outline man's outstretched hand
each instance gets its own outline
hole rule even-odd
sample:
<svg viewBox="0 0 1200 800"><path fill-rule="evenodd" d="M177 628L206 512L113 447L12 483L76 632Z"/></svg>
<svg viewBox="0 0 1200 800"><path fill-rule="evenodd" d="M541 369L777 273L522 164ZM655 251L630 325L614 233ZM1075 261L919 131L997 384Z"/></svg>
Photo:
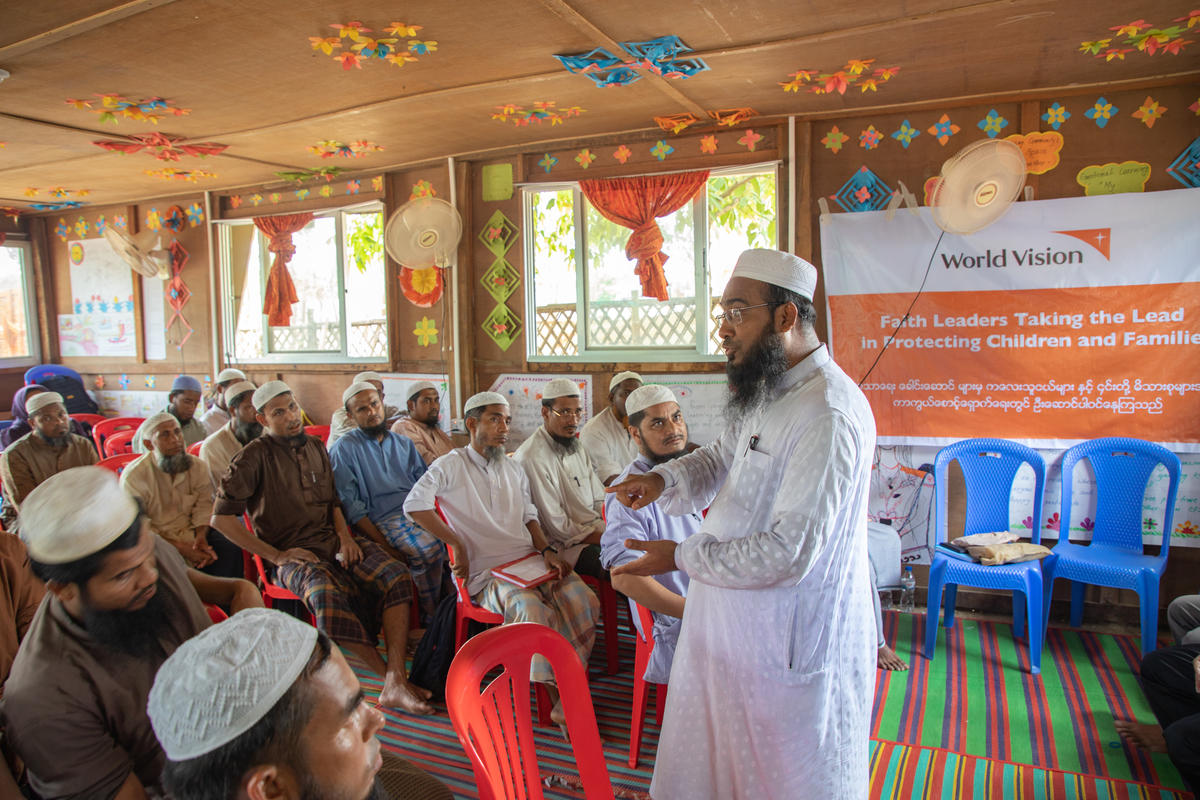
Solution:
<svg viewBox="0 0 1200 800"><path fill-rule="evenodd" d="M678 543L669 540L651 541L628 539L624 543L627 549L644 551L645 555L632 562L620 565L611 570L611 575L617 576L624 574L639 576L651 576L666 573L678 569L675 562L675 551Z"/></svg>
<svg viewBox="0 0 1200 800"><path fill-rule="evenodd" d="M661 476L653 472L637 475L631 475L622 482L606 487L605 493L615 493L620 503L635 510L645 507L658 498L665 487L665 481Z"/></svg>

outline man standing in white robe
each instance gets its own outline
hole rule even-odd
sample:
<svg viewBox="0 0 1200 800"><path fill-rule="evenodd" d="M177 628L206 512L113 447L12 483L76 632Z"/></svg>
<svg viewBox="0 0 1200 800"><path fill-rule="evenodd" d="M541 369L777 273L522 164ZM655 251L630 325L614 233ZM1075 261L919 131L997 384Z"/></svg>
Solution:
<svg viewBox="0 0 1200 800"><path fill-rule="evenodd" d="M869 597L866 510L875 428L868 402L853 381L833 362L813 330L816 269L796 256L772 250L749 250L741 255L721 298L720 333L728 361L730 426L716 442L607 489L635 510L658 499L669 514L698 511L716 494L701 530L684 542L627 540L627 547L647 553L612 574L654 575L680 568L689 575L690 585L651 790L654 800L827 797L863 798L868 792L868 738L875 672L875 634Z"/></svg>

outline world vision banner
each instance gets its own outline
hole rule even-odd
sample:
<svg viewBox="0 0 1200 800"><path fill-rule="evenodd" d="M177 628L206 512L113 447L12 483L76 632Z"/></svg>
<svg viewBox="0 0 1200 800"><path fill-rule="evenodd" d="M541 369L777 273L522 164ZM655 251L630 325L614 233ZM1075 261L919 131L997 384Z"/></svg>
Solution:
<svg viewBox="0 0 1200 800"><path fill-rule="evenodd" d="M1132 436L1162 443L1178 451L1200 451L1200 189L1180 190L1017 203L995 224L970 236L946 234L934 253L940 232L929 211L865 212L822 216L821 235L831 346L835 359L855 381L864 379L876 358L880 359L862 386L874 410L881 444L942 444L964 438L990 436L1022 440L1034 446L1059 447L1102 436ZM924 289L906 320L904 314L925 277ZM880 358L880 351L899 324L895 338Z"/></svg>

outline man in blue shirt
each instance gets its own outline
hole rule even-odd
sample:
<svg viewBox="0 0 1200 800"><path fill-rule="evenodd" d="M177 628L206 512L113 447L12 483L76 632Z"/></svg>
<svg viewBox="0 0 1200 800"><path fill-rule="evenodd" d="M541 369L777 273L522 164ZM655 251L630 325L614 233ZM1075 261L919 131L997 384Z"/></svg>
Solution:
<svg viewBox="0 0 1200 800"><path fill-rule="evenodd" d="M329 450L337 490L347 522L369 538L400 553L409 566L423 618L431 616L441 596L445 555L444 545L429 533L405 517L402 505L413 486L426 470L426 465L411 441L388 430L382 398L375 386L364 381L350 385L342 396L347 415L358 426L337 439Z"/></svg>
<svg viewBox="0 0 1200 800"><path fill-rule="evenodd" d="M687 427L680 408L671 390L662 385L648 384L631 391L626 400L629 429L640 453L613 482L620 483L630 475L646 473L655 466L684 454L688 443ZM648 682L667 683L682 620L689 577L681 569L654 576L613 575L613 587L654 613L653 639L655 644L643 678ZM669 540L680 543L699 530L702 520L700 513L677 516L668 515L656 502L635 510L622 505L613 493L605 498L606 527L601 540L601 563L607 569L636 560L643 553L626 548L626 540ZM634 620L640 631L641 625L635 613Z"/></svg>

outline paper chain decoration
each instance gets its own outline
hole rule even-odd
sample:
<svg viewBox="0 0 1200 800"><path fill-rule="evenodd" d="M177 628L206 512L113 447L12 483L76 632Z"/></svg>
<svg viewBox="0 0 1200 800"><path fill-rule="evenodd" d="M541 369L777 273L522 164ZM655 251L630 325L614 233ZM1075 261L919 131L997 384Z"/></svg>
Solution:
<svg viewBox="0 0 1200 800"><path fill-rule="evenodd" d="M349 158L359 158L364 156L368 153L382 151L384 148L376 143L364 140L355 141L348 144L335 140L325 140L307 148L309 152L319 155L322 159L337 156Z"/></svg>
<svg viewBox="0 0 1200 800"><path fill-rule="evenodd" d="M496 111L491 114L491 119L503 122L511 122L518 127L526 127L532 122L540 125L543 121L549 121L552 127L563 123L566 119L578 116L587 111L578 105L562 109L555 108L557 101L535 101L531 110L516 104L507 104L500 106L496 106Z"/></svg>
<svg viewBox="0 0 1200 800"><path fill-rule="evenodd" d="M778 84L787 92L798 92L802 86L809 92L817 95L837 93L843 95L850 86L858 85L862 93L869 91L877 91L879 85L887 82L899 72L900 67L890 67L872 68L875 59L851 59L840 70L825 72L813 69L800 69L787 76L792 79Z"/></svg>
<svg viewBox="0 0 1200 800"><path fill-rule="evenodd" d="M179 321L177 326L185 331L176 346L177 350L182 350L183 346L194 331L183 315L181 309L189 301L191 293L181 277L182 270L189 258L187 250L177 241L173 241L169 247L172 258L171 270L172 274L166 286L167 302L174 311L165 327L169 334Z"/></svg>
<svg viewBox="0 0 1200 800"><path fill-rule="evenodd" d="M745 107L744 108L726 109L708 111L707 113L718 125L730 127L758 115L753 108ZM654 122L663 130L674 134L678 134L687 128L700 122L700 118L690 112L663 117L654 117Z"/></svg>
<svg viewBox="0 0 1200 800"><path fill-rule="evenodd" d="M168 115L181 116L189 114L190 109L176 107L172 102L160 97L153 97L134 101L122 95L114 94L95 94L99 101L69 98L64 102L78 109L91 111L99 115L99 121L117 124L120 118L148 122L157 125L160 118ZM100 107L94 107L97 102Z"/></svg>
<svg viewBox="0 0 1200 800"><path fill-rule="evenodd" d="M885 206L890 198L892 191L881 179L864 165L831 197L846 211L851 212L877 210Z"/></svg>
<svg viewBox="0 0 1200 800"><path fill-rule="evenodd" d="M1166 169L1167 173L1186 186L1191 187L1200 187L1200 137L1197 137Z"/></svg>
<svg viewBox="0 0 1200 800"><path fill-rule="evenodd" d="M200 169L190 170L183 170L167 167L156 170L144 170L145 174L158 177L167 180L179 180L191 182L196 182L201 179L217 178L217 174L210 171Z"/></svg>
<svg viewBox="0 0 1200 800"><path fill-rule="evenodd" d="M358 21L352 21L344 24L336 23L329 24L339 35L331 37L308 37L312 49L330 56L342 64L343 70L362 69L362 63L380 59L399 67L418 60L417 56L425 55L438 51L438 41L414 39L423 26L394 22L382 29L387 37L373 38L364 35L373 31ZM349 46L344 46L344 39L349 39ZM407 44L402 44L400 39L408 39Z"/></svg>
<svg viewBox="0 0 1200 800"><path fill-rule="evenodd" d="M220 154L229 146L210 142L185 143L185 138L156 133L133 135L124 141L108 140L97 140L94 144L106 150L130 154L148 150L160 161L179 161L183 156L202 157Z"/></svg>
<svg viewBox="0 0 1200 800"><path fill-rule="evenodd" d="M1123 60L1127 54L1141 52L1149 56L1169 53L1177 56L1187 45L1193 44L1194 40L1184 38L1187 32L1200 24L1200 10L1193 10L1187 15L1173 19L1174 25L1161 28L1154 26L1142 19L1108 28L1115 34L1092 41L1083 41L1078 51L1106 61ZM1123 39L1119 44L1114 44L1114 40Z"/></svg>
<svg viewBox="0 0 1200 800"><path fill-rule="evenodd" d="M667 78L685 79L710 68L701 58L680 58L682 54L693 51L678 36L667 36L641 42L619 42L621 47L633 60L625 60L602 48L597 48L585 53L555 56L569 72L585 75L600 87L628 85L642 79L639 70L648 70Z"/></svg>

